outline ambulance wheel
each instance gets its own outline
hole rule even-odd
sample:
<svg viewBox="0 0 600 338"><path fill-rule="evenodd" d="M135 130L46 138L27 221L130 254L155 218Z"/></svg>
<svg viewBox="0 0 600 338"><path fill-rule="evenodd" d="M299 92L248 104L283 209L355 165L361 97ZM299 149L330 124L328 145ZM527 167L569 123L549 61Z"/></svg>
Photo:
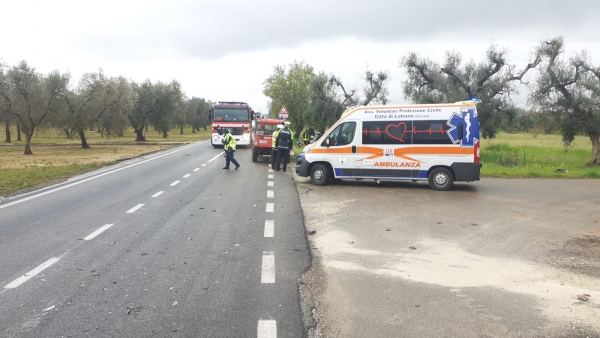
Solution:
<svg viewBox="0 0 600 338"><path fill-rule="evenodd" d="M428 180L431 188L435 190L441 191L445 191L449 190L452 186L454 181L454 177L452 172L448 169L443 167L439 167L432 170L429 174Z"/></svg>
<svg viewBox="0 0 600 338"><path fill-rule="evenodd" d="M257 150L254 150L252 153L252 162L257 162L258 156L259 155Z"/></svg>
<svg viewBox="0 0 600 338"><path fill-rule="evenodd" d="M329 178L329 174L328 169L325 165L320 164L316 164L311 170L311 182L316 185L322 186L326 184Z"/></svg>

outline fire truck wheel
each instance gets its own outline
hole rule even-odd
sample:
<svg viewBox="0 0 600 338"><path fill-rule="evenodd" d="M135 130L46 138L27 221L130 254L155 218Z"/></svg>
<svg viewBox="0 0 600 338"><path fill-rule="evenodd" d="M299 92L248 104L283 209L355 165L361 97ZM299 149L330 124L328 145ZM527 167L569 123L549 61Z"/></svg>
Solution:
<svg viewBox="0 0 600 338"><path fill-rule="evenodd" d="M259 155L257 150L253 150L252 153L252 162L257 162L258 156Z"/></svg>

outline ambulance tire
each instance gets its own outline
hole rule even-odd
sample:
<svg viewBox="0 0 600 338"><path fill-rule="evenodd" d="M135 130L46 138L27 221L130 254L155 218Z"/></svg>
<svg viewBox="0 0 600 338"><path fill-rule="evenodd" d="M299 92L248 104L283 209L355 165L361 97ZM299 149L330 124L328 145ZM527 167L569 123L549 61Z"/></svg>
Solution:
<svg viewBox="0 0 600 338"><path fill-rule="evenodd" d="M259 155L257 150L254 150L252 153L252 162L257 162L258 156Z"/></svg>
<svg viewBox="0 0 600 338"><path fill-rule="evenodd" d="M329 179L329 171L326 165L320 164L315 164L311 170L310 176L311 178L311 182L316 185L322 186L326 184L328 184L327 183Z"/></svg>
<svg viewBox="0 0 600 338"><path fill-rule="evenodd" d="M437 167L430 171L428 178L429 184L432 189L440 191L446 191L452 188L454 180L454 176L452 172L448 169L443 167Z"/></svg>

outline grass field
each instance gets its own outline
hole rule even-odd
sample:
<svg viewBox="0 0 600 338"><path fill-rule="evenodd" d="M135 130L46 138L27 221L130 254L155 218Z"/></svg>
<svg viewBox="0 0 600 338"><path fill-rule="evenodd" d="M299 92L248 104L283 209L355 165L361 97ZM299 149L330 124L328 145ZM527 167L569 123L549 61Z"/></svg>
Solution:
<svg viewBox="0 0 600 338"><path fill-rule="evenodd" d="M197 141L210 138L210 130L192 133L188 126L182 136L177 129L171 131L168 138L163 138L158 132L150 131L146 133L147 143L136 144L134 130L128 130L123 137L102 138L99 133L87 131L86 138L92 149L82 149L78 139L70 140L56 131L41 131L36 134L31 142L34 155L28 156L23 155L24 141L15 141L17 133L13 132L13 144L0 146L0 196L51 183L123 160L170 148L185 142ZM577 178L600 178L600 167L587 167L586 163L591 159L591 143L587 137L577 137L572 147L564 148L559 135L534 135L523 133L515 134L499 133L495 140L481 140L482 177L514 177ZM301 148L295 148L296 154L301 152Z"/></svg>
<svg viewBox="0 0 600 338"><path fill-rule="evenodd" d="M541 134L536 137L530 134L523 133L515 134L499 133L496 139L490 140L482 140L481 145L482 177L535 177L558 178L600 178L600 167L587 167L586 163L591 159L591 143L587 137L578 136L570 148L565 148L561 143L561 137L557 135L545 135Z"/></svg>

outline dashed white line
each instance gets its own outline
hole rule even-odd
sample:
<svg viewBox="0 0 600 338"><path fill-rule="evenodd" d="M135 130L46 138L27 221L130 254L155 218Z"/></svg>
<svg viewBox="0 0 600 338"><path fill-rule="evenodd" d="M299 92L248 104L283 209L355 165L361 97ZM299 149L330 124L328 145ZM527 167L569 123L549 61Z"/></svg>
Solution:
<svg viewBox="0 0 600 338"><path fill-rule="evenodd" d="M274 213L274 203L267 203L266 206L266 212L270 213Z"/></svg>
<svg viewBox="0 0 600 338"><path fill-rule="evenodd" d="M137 205L126 212L127 213L132 213L136 211L143 206L145 205L143 204L139 204Z"/></svg>
<svg viewBox="0 0 600 338"><path fill-rule="evenodd" d="M274 220L265 220L264 235L264 237L269 238L274 237Z"/></svg>
<svg viewBox="0 0 600 338"><path fill-rule="evenodd" d="M261 283L275 283L275 263L274 252L268 251L263 252L262 260L261 279Z"/></svg>
<svg viewBox="0 0 600 338"><path fill-rule="evenodd" d="M187 178L187 177L191 176L191 174L187 174L183 176L183 178Z"/></svg>
<svg viewBox="0 0 600 338"><path fill-rule="evenodd" d="M274 191L272 190L268 190L267 193L267 198L274 198Z"/></svg>
<svg viewBox="0 0 600 338"><path fill-rule="evenodd" d="M193 171L195 172L199 170L201 168L195 168Z"/></svg>
<svg viewBox="0 0 600 338"><path fill-rule="evenodd" d="M170 184L170 186L174 186L178 184L179 183L181 182L178 180Z"/></svg>
<svg viewBox="0 0 600 338"><path fill-rule="evenodd" d="M155 194L150 197L153 197L154 198L159 196L164 193L164 191L160 191Z"/></svg>
<svg viewBox="0 0 600 338"><path fill-rule="evenodd" d="M274 170L272 169L268 169L268 172L274 172Z"/></svg>
<svg viewBox="0 0 600 338"><path fill-rule="evenodd" d="M219 154L208 161L209 163L211 162L222 155L224 152L223 152L219 153Z"/></svg>
<svg viewBox="0 0 600 338"><path fill-rule="evenodd" d="M87 241L94 238L112 226L114 225L112 224L107 224L103 226L89 235L83 238Z"/></svg>
<svg viewBox="0 0 600 338"><path fill-rule="evenodd" d="M274 175L268 175L269 180L270 179L273 179L274 177Z"/></svg>
<svg viewBox="0 0 600 338"><path fill-rule="evenodd" d="M19 286L28 280L41 272L55 263L61 259L59 258L55 258L53 257L32 270L28 272L14 281L5 286L4 288L9 289L15 288Z"/></svg>
<svg viewBox="0 0 600 338"><path fill-rule="evenodd" d="M274 186L274 182L272 181L268 181L267 184L267 186Z"/></svg>
<svg viewBox="0 0 600 338"><path fill-rule="evenodd" d="M203 167L207 165L206 163L204 164L202 164L201 167Z"/></svg>
<svg viewBox="0 0 600 338"><path fill-rule="evenodd" d="M265 320L261 319L258 323L257 336L259 338L276 338L277 336L276 320Z"/></svg>

